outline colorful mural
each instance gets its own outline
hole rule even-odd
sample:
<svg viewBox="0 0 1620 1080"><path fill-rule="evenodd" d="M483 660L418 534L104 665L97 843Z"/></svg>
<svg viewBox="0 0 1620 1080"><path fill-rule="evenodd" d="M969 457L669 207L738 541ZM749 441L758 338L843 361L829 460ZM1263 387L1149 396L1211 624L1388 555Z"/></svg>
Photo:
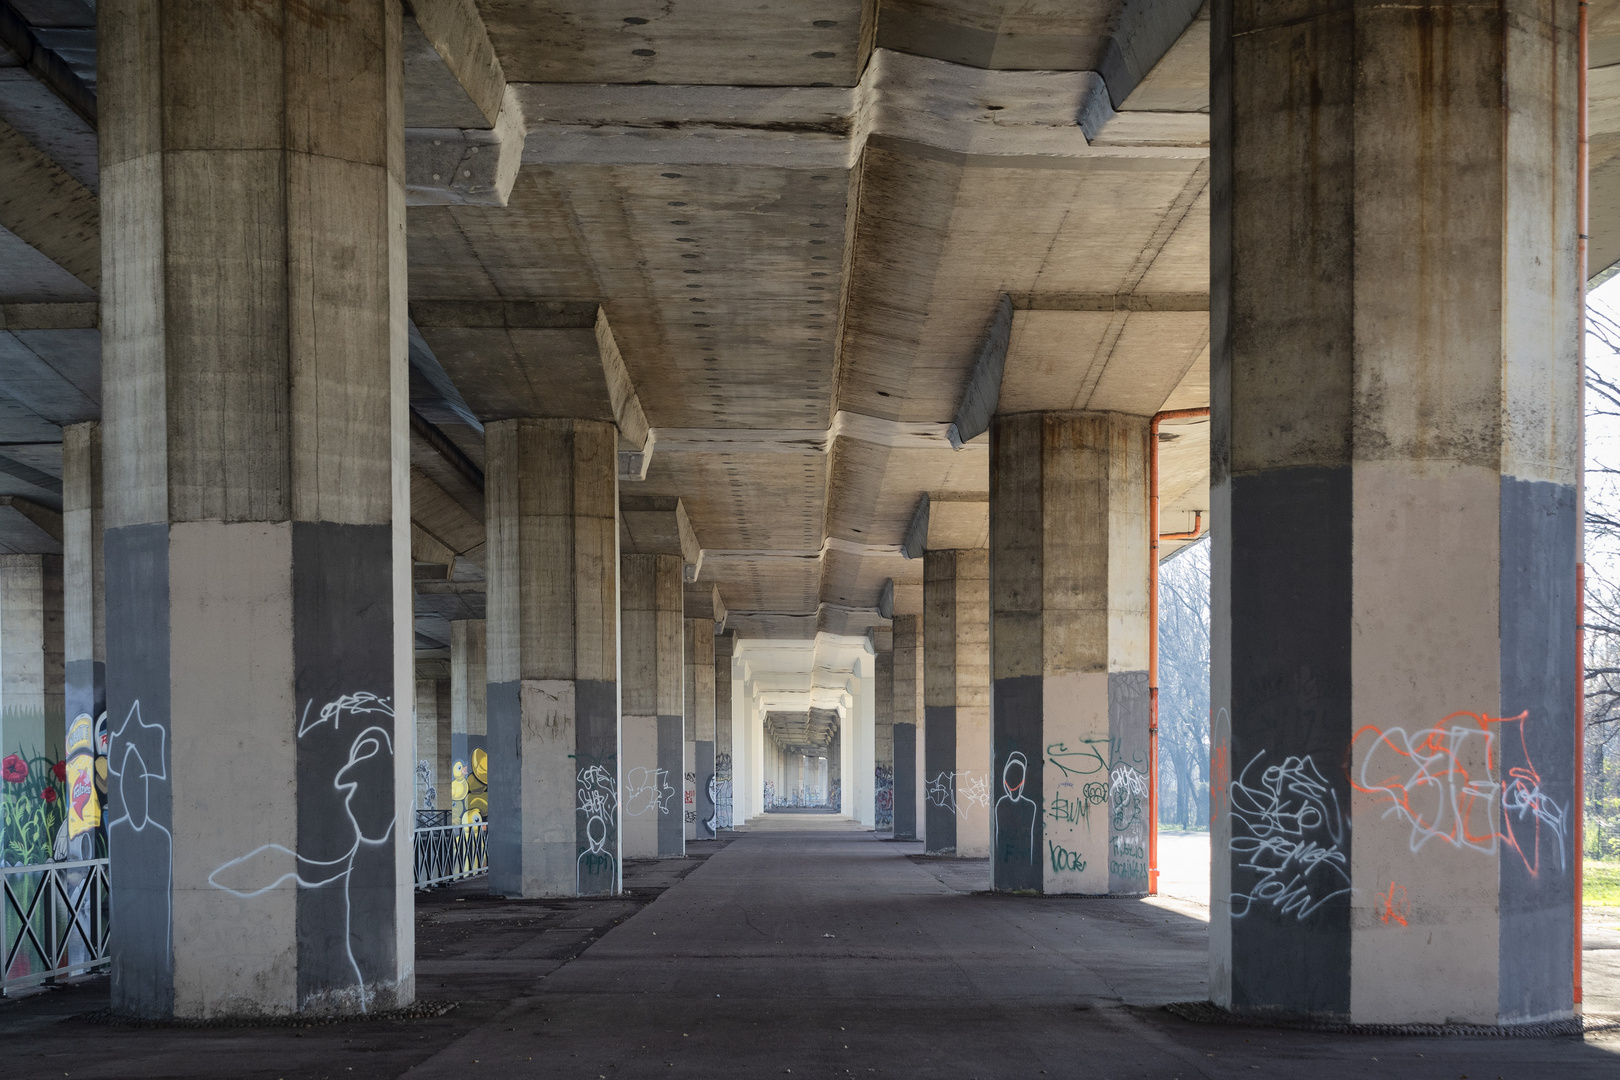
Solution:
<svg viewBox="0 0 1620 1080"><path fill-rule="evenodd" d="M488 759L485 735L452 735L451 791L452 820L463 825L489 820L488 789Z"/></svg>

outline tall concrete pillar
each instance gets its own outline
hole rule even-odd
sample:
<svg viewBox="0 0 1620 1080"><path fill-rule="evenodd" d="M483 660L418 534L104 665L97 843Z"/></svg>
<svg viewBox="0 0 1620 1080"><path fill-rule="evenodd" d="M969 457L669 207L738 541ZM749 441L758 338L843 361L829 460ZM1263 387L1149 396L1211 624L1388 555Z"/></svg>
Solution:
<svg viewBox="0 0 1620 1080"><path fill-rule="evenodd" d="M1292 11L1220 1L1212 9L1212 680L1214 779L1211 993L1231 1009L1343 1017L1358 1022L1511 1022L1571 1015L1576 902L1576 577L1582 374L1578 362L1577 5L1369 6L1340 1Z"/></svg>
<svg viewBox="0 0 1620 1080"><path fill-rule="evenodd" d="M685 677L685 703L687 752L691 765L693 801L687 806L686 839L714 839L718 829L718 782L716 778L716 705L714 621L710 618L686 619L685 628L686 670Z"/></svg>
<svg viewBox="0 0 1620 1080"><path fill-rule="evenodd" d="M875 828L875 709L876 689L874 655L867 654L860 657L851 684L853 699L853 751L851 756L853 800L853 818L865 829Z"/></svg>
<svg viewBox="0 0 1620 1080"><path fill-rule="evenodd" d="M490 765L490 892L527 897L616 894L621 886L617 490L617 432L611 423L583 420L515 419L486 426L487 614L487 731Z"/></svg>
<svg viewBox="0 0 1620 1080"><path fill-rule="evenodd" d="M0 755L6 760L8 810L22 809L19 822L9 812L5 834L0 837L7 863L36 864L51 861L65 814L67 792L55 773L64 756L64 698L63 558L53 554L4 554L0 556Z"/></svg>
<svg viewBox="0 0 1620 1080"><path fill-rule="evenodd" d="M993 831L992 888L1052 893L1143 895L1147 890L1149 705L1147 685L1147 454L1149 418L1116 413L1034 413L996 417L991 430L992 673L994 677L994 739L990 793Z"/></svg>
<svg viewBox="0 0 1620 1080"><path fill-rule="evenodd" d="M735 802L734 783L734 763L738 754L735 739L738 726L734 718L734 700L732 670L734 642L734 634L716 634L714 642L715 742L715 805L717 829L730 829L734 827Z"/></svg>
<svg viewBox="0 0 1620 1080"><path fill-rule="evenodd" d="M894 824L894 692L895 657L891 646L877 652L874 657L874 828L878 831L892 831ZM885 645L893 640L886 637Z"/></svg>
<svg viewBox="0 0 1620 1080"><path fill-rule="evenodd" d="M750 687L745 699L747 704L750 775L746 786L748 795L748 818L763 813L767 806L765 799L765 785L769 778L767 770L769 739L764 735L763 712L752 692L752 680L745 684Z"/></svg>
<svg viewBox="0 0 1620 1080"><path fill-rule="evenodd" d="M684 855L683 794L685 731L683 581L680 555L628 554L621 556L622 738L624 849L625 858L678 857Z"/></svg>
<svg viewBox="0 0 1620 1080"><path fill-rule="evenodd" d="M448 746L440 748L447 765L445 784L454 823L465 824L490 819L491 757L488 730L488 620L453 620L451 624L450 695L450 737Z"/></svg>
<svg viewBox="0 0 1620 1080"><path fill-rule="evenodd" d="M924 552L924 670L926 803L924 825L925 850L930 853L980 859L989 854L990 729L989 630L989 552L984 549L950 549Z"/></svg>
<svg viewBox="0 0 1620 1080"><path fill-rule="evenodd" d="M337 19L297 17L294 6L201 7L164 0L111 0L98 6L102 372L108 713L112 739L108 814L113 888L111 1001L114 1011L152 1017L368 1011L413 1000L410 707L413 695L408 498L403 137L400 6L392 0L357 0Z"/></svg>
<svg viewBox="0 0 1620 1080"><path fill-rule="evenodd" d="M104 808L106 739L105 656L106 641L101 434L99 421L88 421L63 427L63 509L62 513L66 746L67 771L66 794L70 854L75 858L95 857Z"/></svg>
<svg viewBox="0 0 1620 1080"><path fill-rule="evenodd" d="M923 764L918 735L922 728L922 654L919 616L913 615L896 615L893 620L893 644L892 655L893 835L896 840L915 840L923 814L923 784L919 781Z"/></svg>

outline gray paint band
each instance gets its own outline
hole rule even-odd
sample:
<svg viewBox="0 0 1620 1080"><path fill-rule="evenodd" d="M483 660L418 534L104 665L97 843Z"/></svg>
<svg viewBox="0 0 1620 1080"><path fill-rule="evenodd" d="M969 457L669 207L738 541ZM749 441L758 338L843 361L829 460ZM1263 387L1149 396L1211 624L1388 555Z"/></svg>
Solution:
<svg viewBox="0 0 1620 1080"><path fill-rule="evenodd" d="M521 794L522 757L521 681L510 681L486 684L486 738L487 742L490 819L488 832L489 890L492 895L523 896L523 820Z"/></svg>
<svg viewBox="0 0 1620 1080"><path fill-rule="evenodd" d="M162 522L108 529L104 533L108 728L110 736L107 823L112 878L117 884L110 901L111 1007L116 1014L163 1019L173 1014L174 967L172 944L172 793L170 779L170 644L169 525Z"/></svg>
<svg viewBox="0 0 1620 1080"><path fill-rule="evenodd" d="M957 819L955 801L955 782L957 735L956 728L956 711L954 706L925 706L925 770L926 796L924 830L925 850L927 854L955 855L957 843Z"/></svg>
<svg viewBox="0 0 1620 1080"><path fill-rule="evenodd" d="M1503 477L1500 490L1500 648L1501 676L1500 773L1504 794L1500 826L1505 838L1499 848L1499 1010L1503 1022L1569 1015L1573 1009L1575 862L1580 857L1575 838L1575 683L1570 673L1577 671L1575 572L1577 502L1574 487Z"/></svg>
<svg viewBox="0 0 1620 1080"><path fill-rule="evenodd" d="M395 845L409 842L413 822L395 820L395 752L410 754L413 702L394 703L392 541L391 526L292 522L293 648L297 718L297 855L300 866L320 867L296 892L299 1008L394 1007L397 993Z"/></svg>
<svg viewBox="0 0 1620 1080"><path fill-rule="evenodd" d="M1352 478L1350 467L1285 469L1231 478L1230 551L1230 740L1213 748L1217 766L1226 761L1232 841L1225 856L1231 864L1231 983L1233 1008L1348 1017L1350 1005L1350 787L1344 757L1351 740ZM1284 799L1298 812L1300 798L1308 799L1313 826L1277 845L1275 824Z"/></svg>
<svg viewBox="0 0 1620 1080"><path fill-rule="evenodd" d="M916 724L896 723L893 728L894 777L893 782L893 839L898 840L915 840L917 827L916 814Z"/></svg>
<svg viewBox="0 0 1620 1080"><path fill-rule="evenodd" d="M678 857L684 855L684 744L685 726L684 717L680 715L658 715L657 720L657 767L665 781L674 789L675 795L667 800L660 800L657 822L658 854L662 857Z"/></svg>
<svg viewBox="0 0 1620 1080"><path fill-rule="evenodd" d="M596 766L608 777L612 777L614 797L610 812L604 815L582 798L576 810L576 887L579 896L608 896L617 894L621 887L620 809L618 805L620 748L618 683L606 680L575 680L576 707L575 748L576 779L588 768ZM587 785L580 780L582 794Z"/></svg>
<svg viewBox="0 0 1620 1080"><path fill-rule="evenodd" d="M1044 804L1044 684L1041 676L1014 676L993 681L991 784L991 888L1000 891L1043 891L1045 847L1043 814Z"/></svg>
<svg viewBox="0 0 1620 1080"><path fill-rule="evenodd" d="M1148 836L1151 824L1149 785L1150 702L1147 671L1110 672L1108 676L1108 713L1111 750L1108 809L1110 814L1108 860L1110 895L1145 895L1149 889L1148 860Z"/></svg>

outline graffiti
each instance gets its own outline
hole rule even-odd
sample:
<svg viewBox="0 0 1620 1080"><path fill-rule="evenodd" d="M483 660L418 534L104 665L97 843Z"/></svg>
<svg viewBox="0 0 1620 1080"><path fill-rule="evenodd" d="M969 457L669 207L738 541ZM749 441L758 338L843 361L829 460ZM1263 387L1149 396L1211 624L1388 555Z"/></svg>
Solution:
<svg viewBox="0 0 1620 1080"><path fill-rule="evenodd" d="M676 792L670 783L668 769L637 767L631 769L626 778L624 794L625 813L631 816L639 816L646 813L668 814Z"/></svg>
<svg viewBox="0 0 1620 1080"><path fill-rule="evenodd" d="M67 775L67 763L35 749L6 754L0 765L3 793L0 798L0 833L4 837L2 865L33 865L51 861L67 817L61 784Z"/></svg>
<svg viewBox="0 0 1620 1080"><path fill-rule="evenodd" d="M1214 725L1211 760L1212 768L1212 781L1210 789L1210 821L1213 828L1218 816L1229 811L1230 766L1228 741L1229 731L1229 716L1223 707L1217 714Z"/></svg>
<svg viewBox="0 0 1620 1080"><path fill-rule="evenodd" d="M892 767L878 763L875 767L875 786L874 790L875 812L875 827L879 829L893 826L893 791L894 777Z"/></svg>
<svg viewBox="0 0 1620 1080"><path fill-rule="evenodd" d="M1024 793L1027 779L1028 761L1021 751L1013 751L1008 754L1001 776L1002 793L996 802L993 826L996 832L995 843L1000 846L1006 856L1015 856L1027 850L1030 865L1036 862L1035 832L1040 813L1039 805Z"/></svg>
<svg viewBox="0 0 1620 1080"><path fill-rule="evenodd" d="M776 804L776 796L774 782L767 779L764 783L763 799L765 808L768 809L773 808Z"/></svg>
<svg viewBox="0 0 1620 1080"><path fill-rule="evenodd" d="M105 731L106 715L103 711L98 722L93 722L88 713L80 713L68 727L66 746L66 776L68 791L67 816L70 838L76 838L93 830L102 823L101 778L97 774L98 767L105 770L105 754L98 754L98 746Z"/></svg>
<svg viewBox="0 0 1620 1080"><path fill-rule="evenodd" d="M707 791L710 804L714 809L714 813L701 823L711 839L717 836L720 807L718 792L718 781L716 775L711 775L708 780Z"/></svg>
<svg viewBox="0 0 1620 1080"><path fill-rule="evenodd" d="M415 777L417 782L418 804L419 809L431 809L436 806L437 798L437 791L434 781L434 774L433 763L427 759L418 759L415 770Z"/></svg>
<svg viewBox="0 0 1620 1080"><path fill-rule="evenodd" d="M1301 922L1332 899L1351 892L1345 845L1347 825L1337 797L1310 757L1289 756L1280 763L1257 769L1266 753L1261 750L1230 785L1232 828L1231 851L1240 858L1234 869L1252 872L1256 878L1246 891L1231 893L1232 918L1243 918L1257 906L1268 906Z"/></svg>
<svg viewBox="0 0 1620 1080"><path fill-rule="evenodd" d="M729 829L733 827L733 795L732 758L729 753L717 753L716 758L716 771L714 779L714 802L716 813L716 829Z"/></svg>
<svg viewBox="0 0 1620 1080"><path fill-rule="evenodd" d="M826 806L837 808L842 808L841 787L841 781L832 781L829 785L829 791Z"/></svg>
<svg viewBox="0 0 1620 1080"><path fill-rule="evenodd" d="M1140 770L1121 762L1112 769L1106 797L1112 801L1112 821L1115 831L1124 831L1138 825L1143 819L1148 802L1148 780ZM1088 785L1088 789L1099 785Z"/></svg>
<svg viewBox="0 0 1620 1080"><path fill-rule="evenodd" d="M1128 878L1146 878L1148 874L1147 852L1142 844L1123 836L1116 836L1109 844L1109 870L1112 875Z"/></svg>
<svg viewBox="0 0 1620 1080"><path fill-rule="evenodd" d="M964 813L973 806L989 808L988 777L981 775L976 777L969 771L948 773L942 772L929 781L927 787L927 797L934 805L949 809L954 813Z"/></svg>
<svg viewBox="0 0 1620 1080"><path fill-rule="evenodd" d="M1524 731L1528 713L1504 719L1465 711L1446 716L1437 726L1410 733L1400 726L1381 730L1370 725L1359 729L1352 742L1352 761L1361 761L1352 771L1352 786L1358 791L1390 802L1383 816L1395 817L1410 827L1409 848L1415 854L1432 842L1494 855L1501 843L1518 854L1532 877L1540 873L1543 831L1556 851L1560 870L1567 869L1568 809L1543 792L1542 780L1530 758ZM1509 766L1505 780L1497 781L1503 748L1495 724L1507 739L1509 727L1515 727L1524 765Z"/></svg>
<svg viewBox="0 0 1620 1080"><path fill-rule="evenodd" d="M109 847L118 851L118 836L127 835L125 850L137 855L149 874L155 866L162 877L164 903L168 906L172 888L173 837L168 828L152 819L153 802L167 802L167 731L161 724L147 723L141 716L140 702L136 699L120 725L113 733L115 755L110 756L108 774L117 785L119 816L108 822ZM172 931L170 911L166 911L163 920L165 932L164 953L171 952ZM115 758L119 768L110 765Z"/></svg>
<svg viewBox="0 0 1620 1080"><path fill-rule="evenodd" d="M697 815L695 810L689 810L683 812L683 820L685 823L692 824L696 823L697 819Z"/></svg>
<svg viewBox="0 0 1620 1080"><path fill-rule="evenodd" d="M1048 839L1049 857L1053 873L1074 872L1081 872L1085 870L1087 865L1086 860L1077 853L1069 850Z"/></svg>
<svg viewBox="0 0 1620 1080"><path fill-rule="evenodd" d="M1378 895L1378 910L1381 921L1386 925L1395 924L1401 927L1407 927L1410 910L1406 889L1392 881L1387 892Z"/></svg>
<svg viewBox="0 0 1620 1080"><path fill-rule="evenodd" d="M396 826L391 798L378 798L376 793L391 791L394 750L391 731L395 717L389 700L367 693L345 695L323 707L315 722L308 721L313 701L307 703L298 732L299 740L327 723L339 734L346 716L366 725L351 740L345 762L337 767L331 784L342 802L348 830L336 834L348 842L347 850L334 859L316 860L278 843L264 844L217 867L208 877L209 885L243 899L258 897L292 880L299 889L333 888L342 890L345 946L361 1013L368 1009L367 982L354 949L353 906L350 891L356 860L364 848L377 848L389 842Z"/></svg>
<svg viewBox="0 0 1620 1080"><path fill-rule="evenodd" d="M1080 739L1081 749L1071 750L1065 742L1058 742L1047 745L1046 756L1067 778L1103 774L1107 775L1109 758L1113 756L1111 742L1118 742L1104 738ZM1107 746L1110 752L1105 755L1102 746Z"/></svg>
<svg viewBox="0 0 1620 1080"><path fill-rule="evenodd" d="M576 894L584 895L583 878L587 873L594 875L605 871L611 874L614 870L615 857L612 843L619 804L617 784L613 769L601 764L593 764L581 768L577 775L578 813L583 816L585 843L576 860Z"/></svg>

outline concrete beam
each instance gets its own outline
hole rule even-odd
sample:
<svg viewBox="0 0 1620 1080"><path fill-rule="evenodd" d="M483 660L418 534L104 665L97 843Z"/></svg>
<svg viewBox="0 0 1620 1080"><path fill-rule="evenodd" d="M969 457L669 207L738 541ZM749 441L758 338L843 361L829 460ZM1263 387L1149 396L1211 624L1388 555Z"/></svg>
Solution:
<svg viewBox="0 0 1620 1080"><path fill-rule="evenodd" d="M92 290L99 288L101 271L98 197L8 123L0 119L0 226L17 236Z"/></svg>

